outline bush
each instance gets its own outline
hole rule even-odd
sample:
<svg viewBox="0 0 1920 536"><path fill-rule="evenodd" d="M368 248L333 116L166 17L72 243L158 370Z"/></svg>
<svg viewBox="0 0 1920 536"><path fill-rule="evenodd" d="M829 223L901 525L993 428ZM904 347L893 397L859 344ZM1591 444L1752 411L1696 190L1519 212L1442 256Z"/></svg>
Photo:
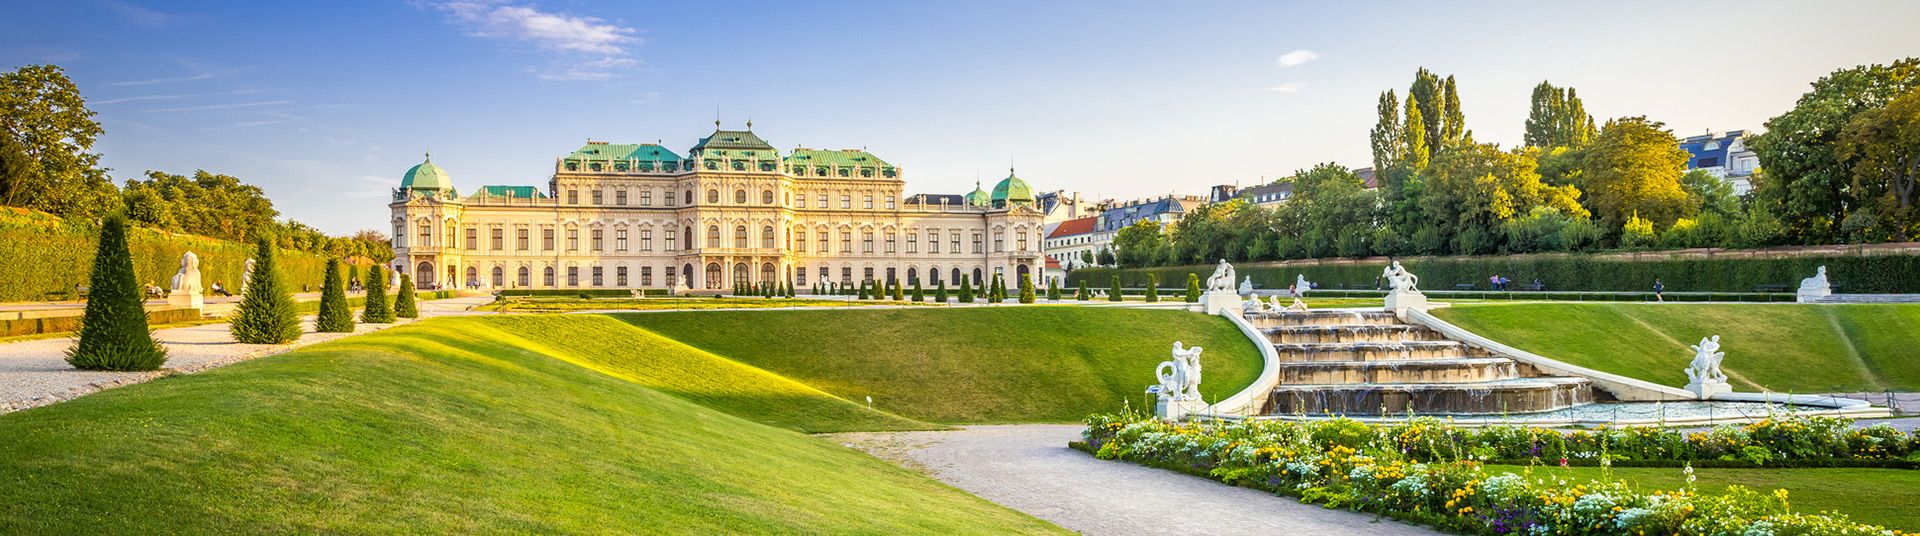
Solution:
<svg viewBox="0 0 1920 536"><path fill-rule="evenodd" d="M1158 278L1157 274L1149 274L1146 290L1145 301L1151 303L1159 302L1158 289Z"/></svg>
<svg viewBox="0 0 1920 536"><path fill-rule="evenodd" d="M414 319L420 316L416 303L417 297L415 288L409 274L402 272L400 276L400 288L395 290L394 313L396 317Z"/></svg>
<svg viewBox="0 0 1920 536"><path fill-rule="evenodd" d="M1120 277L1118 275L1114 275L1111 279L1108 300L1114 302L1118 302L1123 300L1123 296Z"/></svg>
<svg viewBox="0 0 1920 536"><path fill-rule="evenodd" d="M971 303L975 301L973 290L971 284L970 278L963 275L960 281L960 285L958 297L958 301L962 303Z"/></svg>
<svg viewBox="0 0 1920 536"><path fill-rule="evenodd" d="M346 296L339 261L329 259L328 274L321 287L321 297L316 319L316 331L324 333L335 332L354 332L353 314Z"/></svg>
<svg viewBox="0 0 1920 536"><path fill-rule="evenodd" d="M236 341L251 344L283 344L296 340L301 334L300 321L291 291L278 266L276 250L268 239L263 238L256 243L255 256L256 264L240 303L235 309L229 330Z"/></svg>
<svg viewBox="0 0 1920 536"><path fill-rule="evenodd" d="M1088 301L1092 298L1086 281L1083 279L1079 281L1075 297L1076 301Z"/></svg>
<svg viewBox="0 0 1920 536"><path fill-rule="evenodd" d="M894 301L905 301L902 285L897 281L891 282L891 299Z"/></svg>
<svg viewBox="0 0 1920 536"><path fill-rule="evenodd" d="M1061 290L1056 280L1052 278L1049 278L1046 296L1049 301L1060 301L1062 298Z"/></svg>
<svg viewBox="0 0 1920 536"><path fill-rule="evenodd" d="M922 287L919 281L915 280L912 285L911 298L913 302L924 302L926 297Z"/></svg>
<svg viewBox="0 0 1920 536"><path fill-rule="evenodd" d="M1036 302L1035 290L1030 277L1021 277L1019 285L1019 291L1018 302L1024 304L1031 304Z"/></svg>
<svg viewBox="0 0 1920 536"><path fill-rule="evenodd" d="M390 323L394 320L391 305L387 296L387 276L384 270L378 265L368 267L364 305L360 321L367 323Z"/></svg>
<svg viewBox="0 0 1920 536"><path fill-rule="evenodd" d="M77 286L88 285L102 223L84 219L70 219L9 207L0 207L0 258L8 262L0 262L0 301L45 301L50 291L70 292ZM182 254L191 250L199 257L203 284L208 289L217 281L235 290L246 259L254 255L254 244L157 231L130 222L125 237L136 283L164 286L176 272ZM317 288L324 278L325 256L291 250L281 250L281 268L292 285L307 284Z"/></svg>
<svg viewBox="0 0 1920 536"><path fill-rule="evenodd" d="M1187 289L1185 299L1186 303L1199 303L1201 296L1200 283L1197 274L1191 272L1187 274Z"/></svg>
<svg viewBox="0 0 1920 536"><path fill-rule="evenodd" d="M77 343L66 352L66 361L79 370L149 371L158 369L167 359L167 351L153 339L144 305L144 292L136 277L127 240L129 225L125 214L115 213L105 218L89 278L89 294Z"/></svg>
<svg viewBox="0 0 1920 536"><path fill-rule="evenodd" d="M947 303L949 296L945 286L945 281L936 281L936 289L934 295L934 301L938 303Z"/></svg>

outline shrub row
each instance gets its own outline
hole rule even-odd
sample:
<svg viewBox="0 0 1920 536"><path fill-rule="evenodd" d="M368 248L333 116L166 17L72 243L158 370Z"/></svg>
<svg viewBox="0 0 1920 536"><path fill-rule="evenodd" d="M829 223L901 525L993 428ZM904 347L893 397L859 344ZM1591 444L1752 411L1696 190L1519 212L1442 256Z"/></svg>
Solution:
<svg viewBox="0 0 1920 536"><path fill-rule="evenodd" d="M0 207L0 260L0 302L44 300L50 291L68 291L86 285L100 232L96 222L64 219L42 213ZM193 251L199 256L203 285L210 290L213 283L222 282L230 292L238 293L245 260L253 254L251 245L197 236L176 234L135 227L128 237L136 277L140 283L168 287L184 252ZM325 258L315 254L283 250L280 254L280 267L290 285L297 289L304 285L317 290L324 279Z"/></svg>
<svg viewBox="0 0 1920 536"><path fill-rule="evenodd" d="M1829 268L1829 278L1838 293L1920 293L1920 255L1902 254L1844 255L1766 258L1681 258L1635 259L1576 254L1473 257L1431 257L1402 259L1408 270L1418 276L1422 290L1450 290L1457 284L1472 284L1477 290L1487 290L1488 278L1496 273L1511 280L1511 288L1521 288L1537 279L1550 291L1649 291L1656 277L1663 281L1667 292L1748 293L1763 285L1785 285L1789 292L1823 265ZM1385 261L1307 261L1278 265L1248 265L1235 267L1239 276L1248 277L1261 289L1285 289L1301 274L1325 290L1378 288ZM1069 285L1083 280L1096 287L1106 287L1111 276L1120 275L1123 286L1145 287L1150 274L1158 275L1161 281L1180 281L1192 272L1206 278L1214 269L1212 265L1137 269L1085 268L1068 273Z"/></svg>
<svg viewBox="0 0 1920 536"><path fill-rule="evenodd" d="M0 337L6 337L54 333L73 332L79 329L83 316L76 314L68 316L62 316L0 320ZM163 324L193 321L201 319L199 311L194 309L163 309L147 311L148 325L152 326Z"/></svg>
<svg viewBox="0 0 1920 536"><path fill-rule="evenodd" d="M498 295L504 297L580 297L584 296L596 298L627 298L632 296L630 289L503 289L498 291ZM648 288L641 290L644 296L671 296L671 291L667 289ZM451 297L450 291L447 297Z"/></svg>

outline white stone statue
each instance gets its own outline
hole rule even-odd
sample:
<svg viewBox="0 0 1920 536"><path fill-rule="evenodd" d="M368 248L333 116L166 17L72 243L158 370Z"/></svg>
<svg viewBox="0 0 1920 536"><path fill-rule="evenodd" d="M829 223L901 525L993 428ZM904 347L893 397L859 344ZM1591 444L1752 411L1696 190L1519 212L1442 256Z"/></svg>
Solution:
<svg viewBox="0 0 1920 536"><path fill-rule="evenodd" d="M1389 283L1391 289L1395 291L1405 291L1418 292L1417 285L1418 277L1406 270L1399 261L1394 261L1383 271L1383 276Z"/></svg>
<svg viewBox="0 0 1920 536"><path fill-rule="evenodd" d="M180 263L180 269L171 280L171 290L168 296L168 303L175 306L195 308L204 308L203 287L200 271L198 267L199 261L195 253L188 251L183 254Z"/></svg>
<svg viewBox="0 0 1920 536"><path fill-rule="evenodd" d="M1731 392L1727 377L1720 368L1724 355L1720 350L1720 337L1715 335L1702 339L1698 344L1689 346L1694 350L1695 355L1689 366L1684 371L1690 379L1687 389L1696 393L1699 398L1706 399L1717 393Z"/></svg>
<svg viewBox="0 0 1920 536"><path fill-rule="evenodd" d="M1294 296L1299 297L1304 296L1312 287L1312 283L1305 279L1304 274L1298 274L1294 286L1293 292Z"/></svg>
<svg viewBox="0 0 1920 536"><path fill-rule="evenodd" d="M1207 290L1212 291L1233 291L1236 274L1234 268L1223 259L1221 259L1218 264L1215 271L1207 280Z"/></svg>
<svg viewBox="0 0 1920 536"><path fill-rule="evenodd" d="M1238 295L1252 295L1254 288L1250 276L1246 276L1238 286L1237 291Z"/></svg>
<svg viewBox="0 0 1920 536"><path fill-rule="evenodd" d="M1394 261L1384 269L1382 277L1389 283L1390 290L1385 298L1385 309L1394 312L1398 315L1404 315L1407 310L1423 310L1427 308L1426 298L1417 288L1418 277L1408 272L1400 262Z"/></svg>
<svg viewBox="0 0 1920 536"><path fill-rule="evenodd" d="M1802 303L1814 302L1831 295L1831 285L1828 279L1826 265L1818 266L1817 272L1814 276L1803 279L1798 289L1796 301Z"/></svg>
<svg viewBox="0 0 1920 536"><path fill-rule="evenodd" d="M1200 359L1203 348L1198 346L1187 348L1180 342L1176 341L1173 346L1171 360L1162 362L1155 371L1161 388L1159 397L1166 400L1183 401L1196 401L1201 399L1198 389L1201 379L1202 369Z"/></svg>
<svg viewBox="0 0 1920 536"><path fill-rule="evenodd" d="M1296 297L1286 309L1288 312L1300 312L1302 313L1310 311L1308 307L1301 299Z"/></svg>
<svg viewBox="0 0 1920 536"><path fill-rule="evenodd" d="M250 281L256 262L254 259L250 258L245 261L243 272L240 283L240 293L244 295Z"/></svg>
<svg viewBox="0 0 1920 536"><path fill-rule="evenodd" d="M1261 300L1258 296L1249 296L1242 304L1243 313L1259 313L1268 311L1267 304Z"/></svg>

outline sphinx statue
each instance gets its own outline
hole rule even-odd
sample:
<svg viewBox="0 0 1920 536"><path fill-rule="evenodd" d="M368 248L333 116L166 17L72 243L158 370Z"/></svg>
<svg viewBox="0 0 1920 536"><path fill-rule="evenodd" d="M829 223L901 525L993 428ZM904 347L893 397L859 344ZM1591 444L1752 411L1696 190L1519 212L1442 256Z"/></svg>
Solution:
<svg viewBox="0 0 1920 536"><path fill-rule="evenodd" d="M179 270L171 280L168 301L169 305L200 309L204 309L204 298L202 294L205 290L202 283L198 257L195 253L189 251L182 254Z"/></svg>
<svg viewBox="0 0 1920 536"><path fill-rule="evenodd" d="M1828 279L1826 265L1818 266L1817 272L1814 276L1803 279L1796 293L1796 301L1803 303L1814 302L1832 295L1831 284Z"/></svg>

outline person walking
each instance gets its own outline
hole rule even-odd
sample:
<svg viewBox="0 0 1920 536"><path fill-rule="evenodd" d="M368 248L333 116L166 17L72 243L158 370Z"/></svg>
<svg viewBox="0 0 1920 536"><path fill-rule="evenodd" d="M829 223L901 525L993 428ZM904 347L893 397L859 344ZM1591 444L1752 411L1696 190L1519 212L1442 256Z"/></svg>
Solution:
<svg viewBox="0 0 1920 536"><path fill-rule="evenodd" d="M1653 289L1656 296L1656 302L1663 302L1664 283L1657 276L1653 284Z"/></svg>
<svg viewBox="0 0 1920 536"><path fill-rule="evenodd" d="M221 281L216 281L212 288L212 293L227 297L231 297L234 295L226 290Z"/></svg>

